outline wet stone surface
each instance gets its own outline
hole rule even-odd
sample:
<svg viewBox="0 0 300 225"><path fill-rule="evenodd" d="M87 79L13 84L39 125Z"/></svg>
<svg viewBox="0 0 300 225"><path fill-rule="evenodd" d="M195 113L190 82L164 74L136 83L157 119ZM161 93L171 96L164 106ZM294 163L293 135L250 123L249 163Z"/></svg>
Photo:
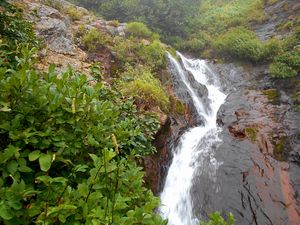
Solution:
<svg viewBox="0 0 300 225"><path fill-rule="evenodd" d="M273 89L278 88L278 81L263 77L263 68L251 68L251 74L231 65L222 64L215 67L223 79L222 84L228 95L225 103L218 112L218 122L222 127L222 131L219 136L221 140L221 144L212 148L220 165L216 173L211 173L209 167L211 158L207 155L207 160L201 162L208 165L201 165L195 174L191 191L194 213L200 218L205 218L210 213L217 210L225 214L230 211L236 216L237 224L248 225L253 224L296 225L300 224L299 195L300 185L299 142L300 114L294 112L290 92L291 84L284 86L284 84L280 86L280 92L275 95Z"/></svg>

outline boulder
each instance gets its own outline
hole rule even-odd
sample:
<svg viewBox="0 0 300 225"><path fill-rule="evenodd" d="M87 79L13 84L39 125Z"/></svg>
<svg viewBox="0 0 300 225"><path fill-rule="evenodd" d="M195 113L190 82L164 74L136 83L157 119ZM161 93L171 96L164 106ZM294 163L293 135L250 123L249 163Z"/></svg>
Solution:
<svg viewBox="0 0 300 225"><path fill-rule="evenodd" d="M65 21L60 19L48 17L41 17L40 21L36 23L36 29L37 35L43 38L48 46L50 50L51 50L58 53L69 54L74 54L75 47L73 42L73 38L71 34L68 29L67 25Z"/></svg>

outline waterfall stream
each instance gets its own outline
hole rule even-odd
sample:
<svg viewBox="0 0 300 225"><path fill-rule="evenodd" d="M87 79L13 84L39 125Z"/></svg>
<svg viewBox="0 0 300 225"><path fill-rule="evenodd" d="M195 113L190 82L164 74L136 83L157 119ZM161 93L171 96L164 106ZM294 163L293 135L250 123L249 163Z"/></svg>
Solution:
<svg viewBox="0 0 300 225"><path fill-rule="evenodd" d="M193 202L190 194L190 190L193 180L194 173L196 168L201 170L201 165L204 165L203 161L209 161L208 167L206 162L204 168L210 175L211 179L215 178L215 174L220 163L214 158L213 146L220 143L218 136L220 129L217 125L217 113L220 107L225 101L226 95L221 92L217 76L209 67L204 60L198 60L189 59L178 53L181 63L180 63L168 53L168 57L172 68L173 75L179 78L186 88L193 103L197 113L203 121L203 125L191 128L183 134L177 146L172 149L173 155L173 159L168 171L163 191L161 194L161 204L160 211L163 217L169 220L169 225L197 225L199 218L194 217L193 208ZM197 82L207 89L207 96L199 96L198 92L192 82ZM191 80L189 76L193 76Z"/></svg>

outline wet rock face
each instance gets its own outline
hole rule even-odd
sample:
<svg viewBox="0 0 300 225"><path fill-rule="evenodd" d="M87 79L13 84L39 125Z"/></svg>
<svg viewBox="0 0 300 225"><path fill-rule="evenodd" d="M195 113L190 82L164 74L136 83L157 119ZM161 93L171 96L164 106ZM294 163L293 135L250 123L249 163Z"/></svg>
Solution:
<svg viewBox="0 0 300 225"><path fill-rule="evenodd" d="M194 126L203 124L203 118L198 114L194 105L193 100L186 86L182 81L177 73L177 71L174 67L173 69L171 64L169 64L170 74L173 86L174 92L175 90L175 95L180 99L187 105L190 116L189 116L191 120L190 121L193 127ZM195 80L193 75L187 71L184 71L185 75L190 82L192 86L197 92L198 97L202 99L204 105L208 106L209 105L205 100L207 99L208 93L207 88L203 85L199 83Z"/></svg>
<svg viewBox="0 0 300 225"><path fill-rule="evenodd" d="M265 6L265 11L267 18L265 22L260 24L253 24L252 26L255 31L258 35L260 39L264 41L275 36L279 37L284 37L288 35L289 31L285 29L284 31L280 31L279 32L278 27L283 24L289 20L291 21L295 21L300 18L300 5L298 1L292 0L280 0L282 1L278 1L273 4Z"/></svg>
<svg viewBox="0 0 300 225"><path fill-rule="evenodd" d="M299 197L300 185L299 175L300 171L299 163L300 141L299 136L300 114L294 112L290 94L291 81L286 84L282 81L274 80L264 77L264 68L248 68L249 73L231 65L221 64L215 67L221 75L221 81L228 95L225 104L219 109L218 120L222 130L220 137L222 144L214 150L217 161L221 163L216 175L213 176L206 171L197 171L191 191L194 200L193 209L195 214L203 217L216 210L226 212L230 211L234 214L238 224L247 225L259 225L263 224L282 225L299 225L300 217ZM281 91L277 91L275 87L280 87ZM300 81L293 81L294 86Z"/></svg>
<svg viewBox="0 0 300 225"><path fill-rule="evenodd" d="M153 155L144 157L141 162L145 172L145 177L146 185L151 188L154 193L158 195L162 190L164 186L164 180L167 174L169 166L171 162L172 158L172 151L173 147L177 145L179 138L182 134L187 128L192 126L190 117L189 119L190 114L180 115L175 113L171 113L168 118L166 118L162 124L161 128L155 136L153 144L157 148L157 153Z"/></svg>

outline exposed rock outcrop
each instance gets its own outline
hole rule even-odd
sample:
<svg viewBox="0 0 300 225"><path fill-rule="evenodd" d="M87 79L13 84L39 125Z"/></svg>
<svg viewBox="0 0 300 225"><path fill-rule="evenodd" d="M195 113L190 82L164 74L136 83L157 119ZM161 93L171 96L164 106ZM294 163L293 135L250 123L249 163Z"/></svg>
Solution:
<svg viewBox="0 0 300 225"><path fill-rule="evenodd" d="M35 24L36 33L41 39L44 45L38 54L41 59L38 68L42 70L46 70L50 64L55 64L58 70L65 70L70 65L75 69L89 74L89 68L93 62L97 61L102 63L103 71L109 71L111 62L113 59L113 55L107 48L103 48L97 55L90 55L82 49L81 43L77 41L76 36L81 26L90 30L94 28L102 32L106 32L113 35L125 36L125 30L126 24L113 21L106 21L100 18L95 17L92 13L81 7L75 6L67 1L61 0L46 1L40 0L26 0L22 1L18 0L13 0L12 3L22 5L26 17ZM72 19L72 15L69 15L69 10L74 8L81 18Z"/></svg>

